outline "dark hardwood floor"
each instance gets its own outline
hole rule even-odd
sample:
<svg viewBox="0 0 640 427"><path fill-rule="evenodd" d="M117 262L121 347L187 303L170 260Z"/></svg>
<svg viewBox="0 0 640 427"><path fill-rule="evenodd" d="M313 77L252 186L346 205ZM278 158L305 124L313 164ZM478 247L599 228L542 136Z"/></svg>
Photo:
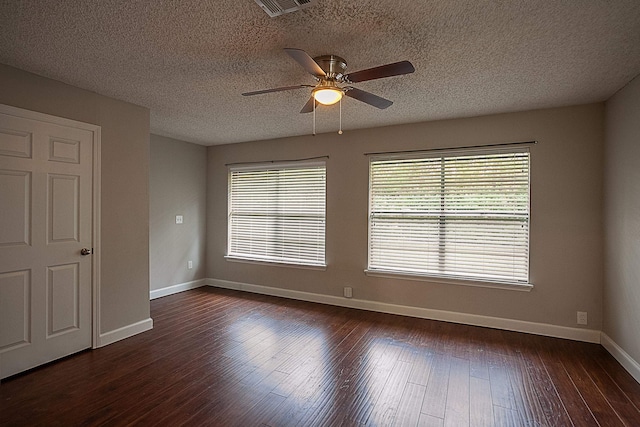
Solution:
<svg viewBox="0 0 640 427"><path fill-rule="evenodd" d="M532 335L355 310L212 288L201 288L151 301L154 330L97 350L84 352L1 382L0 388L0 426L26 425L95 425L348 426L360 425L383 426L640 426L640 386L601 346Z"/></svg>

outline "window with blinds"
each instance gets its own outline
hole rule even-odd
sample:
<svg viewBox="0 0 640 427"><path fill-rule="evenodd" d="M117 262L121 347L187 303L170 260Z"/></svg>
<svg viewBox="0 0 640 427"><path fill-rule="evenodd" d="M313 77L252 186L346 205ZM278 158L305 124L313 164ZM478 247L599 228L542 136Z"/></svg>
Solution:
<svg viewBox="0 0 640 427"><path fill-rule="evenodd" d="M439 152L404 158L371 158L370 164L369 270L374 271L444 277L448 278L528 284L529 277L529 150L515 151Z"/></svg>
<svg viewBox="0 0 640 427"><path fill-rule="evenodd" d="M271 262L323 266L325 262L326 167L324 161L315 163L271 164L263 166L231 167L229 173L228 213L228 257Z"/></svg>

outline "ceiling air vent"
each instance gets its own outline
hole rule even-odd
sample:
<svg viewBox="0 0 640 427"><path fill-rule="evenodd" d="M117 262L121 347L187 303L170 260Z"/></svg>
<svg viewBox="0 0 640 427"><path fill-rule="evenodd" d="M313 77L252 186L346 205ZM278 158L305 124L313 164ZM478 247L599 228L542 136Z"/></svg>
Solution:
<svg viewBox="0 0 640 427"><path fill-rule="evenodd" d="M300 10L317 2L317 0L255 0L258 5L271 17L275 17L284 14Z"/></svg>

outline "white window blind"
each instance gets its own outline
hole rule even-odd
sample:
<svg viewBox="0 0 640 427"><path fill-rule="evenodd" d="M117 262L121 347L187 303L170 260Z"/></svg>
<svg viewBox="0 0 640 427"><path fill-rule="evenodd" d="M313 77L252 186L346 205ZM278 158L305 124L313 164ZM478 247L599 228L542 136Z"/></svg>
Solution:
<svg viewBox="0 0 640 427"><path fill-rule="evenodd" d="M408 158L371 158L370 166L369 270L464 279L520 283L528 283L529 277L529 150L502 152L493 150L482 152L452 152Z"/></svg>
<svg viewBox="0 0 640 427"><path fill-rule="evenodd" d="M323 161L313 163L303 163L230 168L229 180L228 217L228 256L253 260L310 265L325 265L325 222L326 190L326 167Z"/></svg>

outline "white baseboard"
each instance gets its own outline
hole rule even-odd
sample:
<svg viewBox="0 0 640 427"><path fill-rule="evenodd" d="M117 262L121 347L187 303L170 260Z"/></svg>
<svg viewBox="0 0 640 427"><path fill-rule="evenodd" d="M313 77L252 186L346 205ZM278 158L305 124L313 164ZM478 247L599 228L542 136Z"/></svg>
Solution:
<svg viewBox="0 0 640 427"><path fill-rule="evenodd" d="M159 289L150 291L150 298L151 300L181 292L192 289L200 287L205 286L205 279L200 279L192 281L169 286Z"/></svg>
<svg viewBox="0 0 640 427"><path fill-rule="evenodd" d="M100 334L96 348L102 347L144 332L153 328L153 320L149 318L130 325L125 326L112 331Z"/></svg>
<svg viewBox="0 0 640 427"><path fill-rule="evenodd" d="M364 300L311 293L216 279L206 279L206 284L210 286L245 291L255 293L325 304L407 316L477 326L487 327L499 329L594 343L600 343L601 332L597 330L576 328L479 315L407 306Z"/></svg>
<svg viewBox="0 0 640 427"><path fill-rule="evenodd" d="M601 338L601 343L610 354L633 376L636 381L640 382L640 364L635 360L624 350L606 334L602 331Z"/></svg>

